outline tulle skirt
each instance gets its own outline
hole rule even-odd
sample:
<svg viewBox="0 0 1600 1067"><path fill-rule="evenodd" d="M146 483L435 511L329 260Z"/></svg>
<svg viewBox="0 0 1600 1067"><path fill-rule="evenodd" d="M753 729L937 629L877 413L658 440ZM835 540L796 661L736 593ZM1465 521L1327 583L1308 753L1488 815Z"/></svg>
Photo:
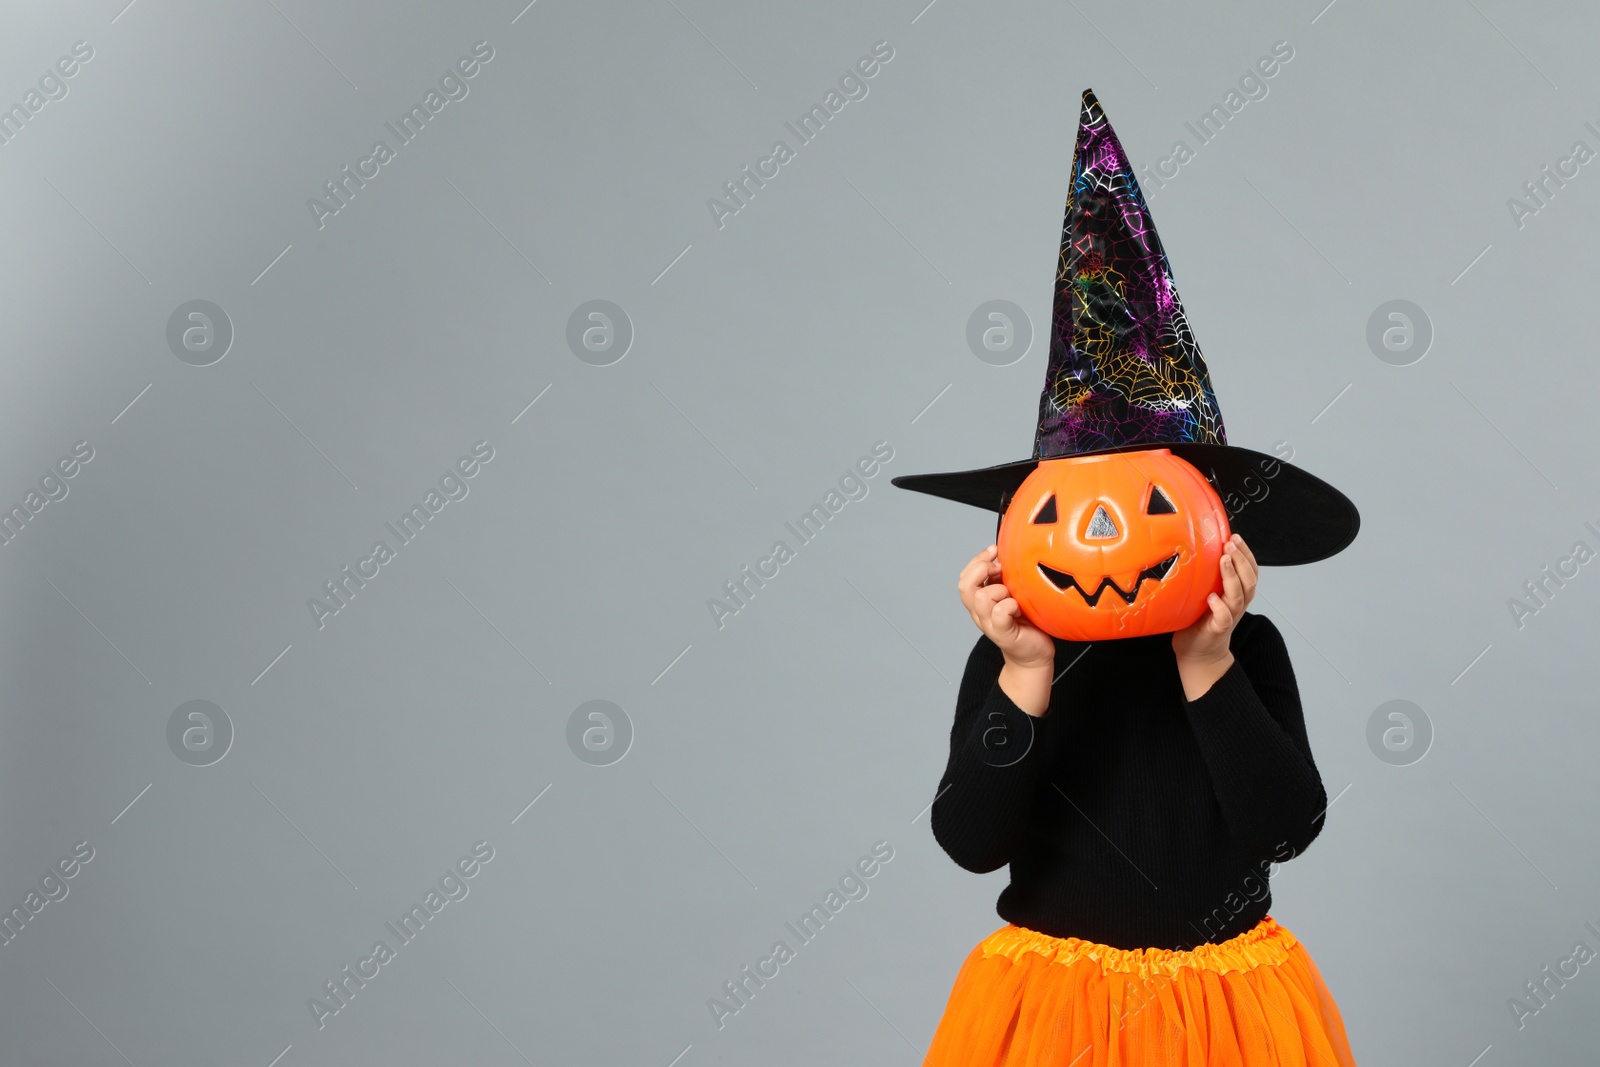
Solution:
<svg viewBox="0 0 1600 1067"><path fill-rule="evenodd" d="M1340 1013L1311 956L1291 932L1268 916L1252 929L1229 940L1188 950L1120 949L1075 938L1057 938L1008 923L973 949L961 967L923 1067L1280 1067L1355 1067Z"/></svg>

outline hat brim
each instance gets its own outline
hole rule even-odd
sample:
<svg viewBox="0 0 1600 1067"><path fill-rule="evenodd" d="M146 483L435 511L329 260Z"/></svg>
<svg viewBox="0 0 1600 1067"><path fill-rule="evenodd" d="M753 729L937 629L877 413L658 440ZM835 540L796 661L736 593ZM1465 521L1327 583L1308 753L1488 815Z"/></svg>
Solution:
<svg viewBox="0 0 1600 1067"><path fill-rule="evenodd" d="M1350 545L1358 533L1361 518L1353 502L1336 488L1306 471L1276 457L1238 446L1176 442L1107 449L1048 459L1165 448L1194 465L1209 479L1224 503L1231 529L1243 537L1260 565L1285 566L1305 564L1331 557ZM905 475L891 478L892 485L997 512L1042 460L1031 459L966 471Z"/></svg>

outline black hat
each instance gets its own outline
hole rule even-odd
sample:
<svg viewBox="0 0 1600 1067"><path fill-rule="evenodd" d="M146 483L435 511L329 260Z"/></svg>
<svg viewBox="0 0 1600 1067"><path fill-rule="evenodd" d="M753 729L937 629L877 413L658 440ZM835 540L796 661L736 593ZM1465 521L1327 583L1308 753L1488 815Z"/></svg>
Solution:
<svg viewBox="0 0 1600 1067"><path fill-rule="evenodd" d="M1333 556L1355 540L1360 517L1353 503L1333 486L1276 456L1228 444L1207 367L1186 320L1166 256L1127 157L1092 90L1085 90L1059 257L1049 356L1032 458L985 468L894 477L892 485L1002 512L1011 495L1041 460L1164 447L1198 468L1221 497L1233 531L1242 534L1260 565L1298 565Z"/></svg>

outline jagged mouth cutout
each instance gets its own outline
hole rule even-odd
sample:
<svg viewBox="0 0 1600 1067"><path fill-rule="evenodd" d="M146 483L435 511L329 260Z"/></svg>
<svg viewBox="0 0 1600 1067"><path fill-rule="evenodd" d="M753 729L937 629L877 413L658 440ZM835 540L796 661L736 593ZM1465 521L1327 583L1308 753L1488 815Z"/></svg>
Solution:
<svg viewBox="0 0 1600 1067"><path fill-rule="evenodd" d="M1178 559L1178 552L1165 559L1141 571L1130 590L1125 591L1108 576L1102 578L1100 584L1091 592L1083 588L1071 574L1054 569L1041 562L1037 564L1039 571L1054 587L1063 592L1075 588L1090 607L1096 607L1102 595L1108 588L1113 591L1128 605L1133 604L1143 583L1147 580L1159 581L1165 578Z"/></svg>
<svg viewBox="0 0 1600 1067"><path fill-rule="evenodd" d="M1054 569L1041 562L1037 564L1039 571L1053 586L1063 593L1075 588L1091 608L1097 607L1101 597L1108 588L1115 592L1126 605L1133 605L1145 580L1162 581L1178 560L1178 552L1172 555L1140 572L1130 590L1124 590L1106 575L1093 591L1086 590L1071 574ZM1113 538L1119 536L1121 532L1102 504L1095 512L1086 533L1088 539ZM1148 490L1145 513L1151 515L1176 514L1176 509L1171 500L1158 486L1152 484ZM1051 524L1057 521L1056 499L1053 493L1032 519L1034 524Z"/></svg>

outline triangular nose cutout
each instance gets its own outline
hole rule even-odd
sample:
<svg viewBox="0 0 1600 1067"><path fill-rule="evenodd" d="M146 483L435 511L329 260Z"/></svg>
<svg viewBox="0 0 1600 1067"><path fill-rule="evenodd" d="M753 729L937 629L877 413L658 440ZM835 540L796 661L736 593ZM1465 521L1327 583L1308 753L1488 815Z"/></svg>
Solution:
<svg viewBox="0 0 1600 1067"><path fill-rule="evenodd" d="M1103 506L1099 505L1092 518L1085 535L1086 539L1093 539L1114 538L1119 536L1119 531Z"/></svg>

